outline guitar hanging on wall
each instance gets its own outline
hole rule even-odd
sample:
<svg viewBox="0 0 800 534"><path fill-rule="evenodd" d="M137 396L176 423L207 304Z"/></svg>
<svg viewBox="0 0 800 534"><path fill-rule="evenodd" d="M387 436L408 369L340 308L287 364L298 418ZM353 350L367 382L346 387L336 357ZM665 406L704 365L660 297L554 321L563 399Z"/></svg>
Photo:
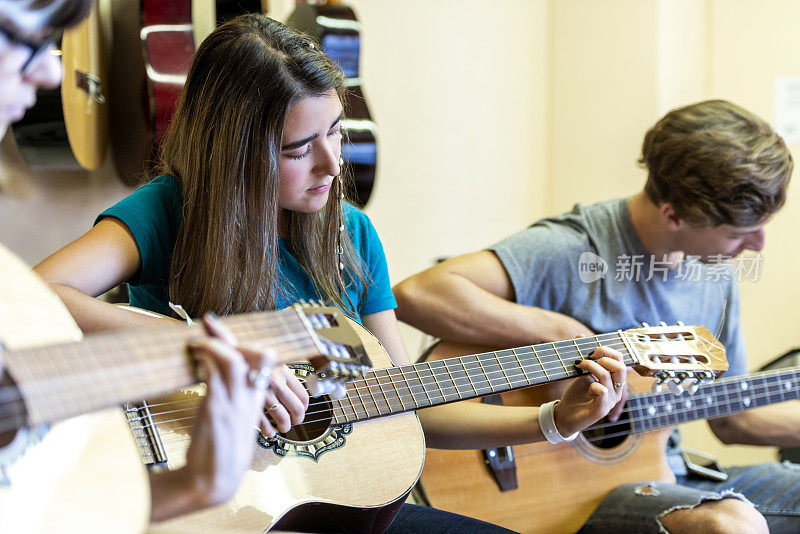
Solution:
<svg viewBox="0 0 800 534"><path fill-rule="evenodd" d="M121 130L115 131L114 162L118 173L124 182L130 185L138 184L147 171L146 165L148 161L156 161L167 130L170 124L197 46L191 0L141 0L139 39L144 73L141 99L144 118L143 133L144 143L136 141L132 148L128 132ZM218 25L239 15L251 12L262 12L265 3L261 0L216 0L212 5L215 10L214 24ZM119 93L125 93L124 102L137 101L130 87L119 87ZM130 34L130 29L120 22L120 29ZM128 114L127 110L119 109L117 115Z"/></svg>
<svg viewBox="0 0 800 534"><path fill-rule="evenodd" d="M37 94L37 104L19 121L12 126L19 151L30 167L36 168L80 170L97 170L104 160L108 135L108 109L105 86L106 78L104 64L101 28L96 4L91 11L89 17L78 26L65 32L59 46L54 52L62 56L63 70L62 82L60 88L39 90Z"/></svg>
<svg viewBox="0 0 800 534"><path fill-rule="evenodd" d="M347 118L342 122L342 133L347 141L342 147L342 156L348 166L352 169L355 185L355 203L360 207L364 207L370 198L376 174L377 155L376 138L377 127L371 118L368 106L362 91L359 67L360 37L360 25L352 8L341 4L338 0L327 0L327 2L311 4L298 1L295 10L287 20L287 25L311 36L320 44L327 55L340 66L347 78L344 106Z"/></svg>

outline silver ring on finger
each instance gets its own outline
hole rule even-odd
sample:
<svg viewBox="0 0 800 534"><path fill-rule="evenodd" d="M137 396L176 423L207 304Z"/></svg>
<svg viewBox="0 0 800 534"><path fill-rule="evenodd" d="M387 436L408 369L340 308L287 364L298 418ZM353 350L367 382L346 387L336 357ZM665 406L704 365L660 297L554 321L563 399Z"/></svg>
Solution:
<svg viewBox="0 0 800 534"><path fill-rule="evenodd" d="M621 388L623 384L622 383L618 381L614 381L613 384L614 388L617 389Z"/></svg>
<svg viewBox="0 0 800 534"><path fill-rule="evenodd" d="M252 368L248 371L247 376L250 386L256 389L267 389L270 383L271 369L270 367L262 367L258 369Z"/></svg>
<svg viewBox="0 0 800 534"><path fill-rule="evenodd" d="M273 404L268 408L267 409L268 412L271 412L277 409L281 405L277 402Z"/></svg>

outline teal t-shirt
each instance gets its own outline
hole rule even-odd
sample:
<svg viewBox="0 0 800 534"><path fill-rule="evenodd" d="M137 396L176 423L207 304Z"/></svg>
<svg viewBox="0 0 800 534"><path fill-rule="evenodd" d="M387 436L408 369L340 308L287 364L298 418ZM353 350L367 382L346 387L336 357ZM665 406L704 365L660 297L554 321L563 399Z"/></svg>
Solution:
<svg viewBox="0 0 800 534"><path fill-rule="evenodd" d="M132 194L99 215L94 223L105 217L117 218L128 227L137 245L141 258L141 267L138 273L128 282L130 305L168 315L173 314L169 308L168 285L170 262L181 219L181 192L179 183L170 175L162 175L136 190ZM363 287L356 280L348 284L347 294L360 316L396 308L396 302L392 293L385 256L382 245L370 220L365 214L346 202L343 206L346 229L356 251L364 263L369 279L369 285L363 298ZM285 241L279 237L278 244L279 248L280 274L290 295L285 302L279 301L277 307L286 307L301 299L316 300L322 298L314 291L313 283L290 252Z"/></svg>

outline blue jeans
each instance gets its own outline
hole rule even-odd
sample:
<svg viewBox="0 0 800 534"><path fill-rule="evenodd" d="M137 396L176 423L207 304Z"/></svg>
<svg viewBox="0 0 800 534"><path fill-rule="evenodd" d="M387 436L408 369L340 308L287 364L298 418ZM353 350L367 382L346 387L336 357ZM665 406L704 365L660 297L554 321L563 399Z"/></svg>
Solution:
<svg viewBox="0 0 800 534"><path fill-rule="evenodd" d="M485 522L433 508L408 504L404 504L385 534L484 534L514 534L513 531Z"/></svg>
<svg viewBox="0 0 800 534"><path fill-rule="evenodd" d="M729 476L728 481L720 482L697 478L693 476L679 477L677 485L654 482L642 482L620 486L607 495L579 532L583 534L608 533L667 533L659 519L662 515L676 509L693 507L704 501L725 498L738 498L751 502L766 519L771 533L800 533L800 464L782 463L768 463L751 466L732 467L727 469Z"/></svg>

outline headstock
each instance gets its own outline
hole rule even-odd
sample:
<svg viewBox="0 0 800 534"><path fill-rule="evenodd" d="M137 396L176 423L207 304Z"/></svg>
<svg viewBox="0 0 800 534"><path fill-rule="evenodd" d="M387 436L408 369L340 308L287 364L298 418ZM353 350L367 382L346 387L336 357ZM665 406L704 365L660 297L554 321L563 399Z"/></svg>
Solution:
<svg viewBox="0 0 800 534"><path fill-rule="evenodd" d="M339 308L324 305L320 302L299 301L294 307L313 330L317 333L316 340L321 356L310 361L317 371L307 378L307 384L312 395L330 394L335 397L343 396L345 392L345 382L362 377L372 364L357 334Z"/></svg>
<svg viewBox="0 0 800 534"><path fill-rule="evenodd" d="M679 324L670 327L663 323L658 326L650 326L643 322L644 327L631 329L622 332L622 337L629 352L636 361L633 368L642 375L654 377L653 392L660 392L665 384L673 394L680 395L685 391L693 395L700 383L711 381L729 369L724 346L704 327Z"/></svg>

